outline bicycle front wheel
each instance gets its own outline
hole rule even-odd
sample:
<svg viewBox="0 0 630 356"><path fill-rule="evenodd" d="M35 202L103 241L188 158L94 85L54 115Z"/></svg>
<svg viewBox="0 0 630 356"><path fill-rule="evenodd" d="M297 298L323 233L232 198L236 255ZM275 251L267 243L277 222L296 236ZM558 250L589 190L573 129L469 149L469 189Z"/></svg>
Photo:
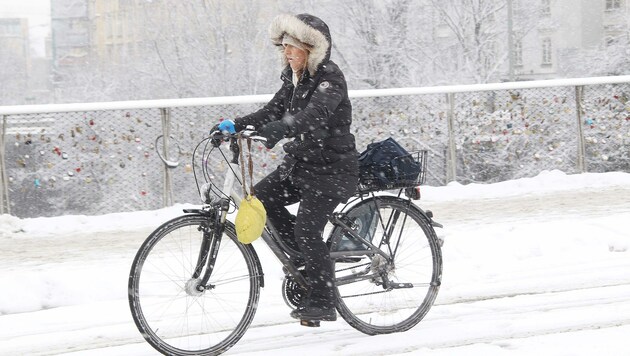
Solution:
<svg viewBox="0 0 630 356"><path fill-rule="evenodd" d="M193 273L202 249L204 233L210 227L210 218L202 215L184 215L165 223L151 234L140 248L133 262L129 278L129 301L133 319L145 340L164 355L216 355L226 351L240 339L251 323L257 307L262 279L258 261L252 246L242 244L237 241L233 225L227 221L219 246L211 276L205 288L199 289L199 278L193 278Z"/></svg>
<svg viewBox="0 0 630 356"><path fill-rule="evenodd" d="M372 335L406 331L419 323L429 310L437 296L441 281L442 261L440 245L434 230L426 216L408 200L389 196L377 196L363 201L352 207L346 214L354 229L361 237L370 241L387 255L387 258L379 254L344 257L335 260L335 271L337 283L338 301L337 307L340 314L351 326L364 333ZM362 244L338 226L331 231L331 252L360 250L365 249Z"/></svg>

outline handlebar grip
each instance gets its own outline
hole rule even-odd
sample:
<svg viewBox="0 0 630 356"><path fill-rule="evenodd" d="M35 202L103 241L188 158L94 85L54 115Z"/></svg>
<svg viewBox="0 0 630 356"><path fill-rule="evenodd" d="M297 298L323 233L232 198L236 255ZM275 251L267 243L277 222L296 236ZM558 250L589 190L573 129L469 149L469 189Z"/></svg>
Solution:
<svg viewBox="0 0 630 356"><path fill-rule="evenodd" d="M256 142L266 142L268 138L258 135L257 131L248 129L241 131L240 134L242 137L250 139ZM230 133L227 134L218 130L210 133L210 137L213 139L219 139L223 140L227 139L236 138L238 137L239 133Z"/></svg>

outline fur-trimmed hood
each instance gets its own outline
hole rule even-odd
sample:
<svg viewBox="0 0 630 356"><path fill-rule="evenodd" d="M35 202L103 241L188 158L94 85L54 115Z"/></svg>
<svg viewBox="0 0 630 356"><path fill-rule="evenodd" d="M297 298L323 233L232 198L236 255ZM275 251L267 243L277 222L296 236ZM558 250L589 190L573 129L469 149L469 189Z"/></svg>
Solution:
<svg viewBox="0 0 630 356"><path fill-rule="evenodd" d="M310 75L314 76L320 65L324 64L330 59L331 45L331 38L329 29L325 22L318 18L309 14L301 14L297 15L283 14L276 17L272 22L269 29L269 35L274 45L279 46L282 53L281 57L285 68L288 64L286 58L283 53L282 40L285 34L289 35L311 47L309 53L307 64L307 69Z"/></svg>

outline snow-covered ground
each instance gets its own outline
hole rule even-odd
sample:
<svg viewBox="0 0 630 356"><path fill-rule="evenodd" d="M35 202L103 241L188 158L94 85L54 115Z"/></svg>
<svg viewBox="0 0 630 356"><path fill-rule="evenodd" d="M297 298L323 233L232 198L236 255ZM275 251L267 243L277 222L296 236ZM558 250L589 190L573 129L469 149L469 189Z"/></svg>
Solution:
<svg viewBox="0 0 630 356"><path fill-rule="evenodd" d="M341 319L318 328L302 327L292 319L280 295L282 276L280 265L260 241L254 242L266 275L259 308L252 326L238 344L227 352L233 355L449 355L630 355L630 249L630 173L618 173L569 175L553 170L535 177L488 185L451 185L444 187L424 187L420 206L434 212L435 220L446 226L437 233L445 239L443 284L434 307L419 325L405 333L376 336L367 336L353 329ZM141 337L132 320L127 303L127 274L136 250L151 230L166 220L180 214L182 206L156 211L114 214L93 217L71 216L20 220L6 215L0 217L0 355L152 355L157 354Z"/></svg>

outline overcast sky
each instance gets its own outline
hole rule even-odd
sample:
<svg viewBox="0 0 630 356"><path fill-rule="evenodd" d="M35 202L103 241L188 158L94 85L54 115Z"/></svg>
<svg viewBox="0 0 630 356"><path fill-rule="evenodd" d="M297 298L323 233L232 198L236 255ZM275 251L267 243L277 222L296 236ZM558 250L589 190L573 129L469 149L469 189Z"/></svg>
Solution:
<svg viewBox="0 0 630 356"><path fill-rule="evenodd" d="M35 50L37 55L43 55L44 47L44 40L46 36L50 31L50 0L0 0L0 18L28 18L30 35L31 47Z"/></svg>

